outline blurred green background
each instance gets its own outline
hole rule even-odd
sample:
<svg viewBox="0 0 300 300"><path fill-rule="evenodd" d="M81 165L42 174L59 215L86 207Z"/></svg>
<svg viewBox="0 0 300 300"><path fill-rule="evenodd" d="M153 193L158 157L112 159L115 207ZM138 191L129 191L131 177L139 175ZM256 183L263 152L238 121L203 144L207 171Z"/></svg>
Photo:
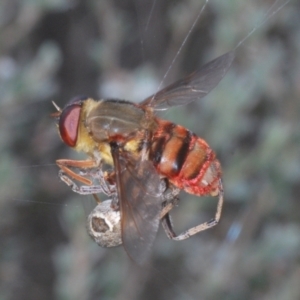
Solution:
<svg viewBox="0 0 300 300"><path fill-rule="evenodd" d="M71 1L65 0L1 0L0 5L0 266L0 299L213 299L300 299L300 79L300 2L292 0L276 14L277 8L285 1L253 0L213 0L209 1L174 63L171 63L206 1L191 0L173 1L158 0ZM123 248L101 249L88 237L85 227L86 217L95 205L92 197L76 195L58 179L55 159L80 157L59 140L54 120L48 116L55 111L52 100L62 107L73 96L84 94L95 98L110 97L139 101L155 92L161 84L165 85L193 71L206 62L234 48L255 27L259 28L238 48L233 66L219 85L204 100L164 112L161 116L188 127L208 142L216 152L222 164L225 189L225 205L220 225L182 242L169 241L161 229L153 247L151 260L143 267L136 266L128 258ZM193 197L182 194L180 206L174 210L173 217L177 233L211 218L216 208L216 200ZM171 70L164 76L171 65Z"/></svg>

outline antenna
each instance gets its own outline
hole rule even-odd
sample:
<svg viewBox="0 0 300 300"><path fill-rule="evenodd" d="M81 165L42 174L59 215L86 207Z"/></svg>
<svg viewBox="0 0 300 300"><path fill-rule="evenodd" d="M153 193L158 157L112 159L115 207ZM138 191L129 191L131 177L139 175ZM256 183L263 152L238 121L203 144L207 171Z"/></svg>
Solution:
<svg viewBox="0 0 300 300"><path fill-rule="evenodd" d="M56 108L58 112L62 112L61 108L53 101L52 102L53 104L55 108Z"/></svg>

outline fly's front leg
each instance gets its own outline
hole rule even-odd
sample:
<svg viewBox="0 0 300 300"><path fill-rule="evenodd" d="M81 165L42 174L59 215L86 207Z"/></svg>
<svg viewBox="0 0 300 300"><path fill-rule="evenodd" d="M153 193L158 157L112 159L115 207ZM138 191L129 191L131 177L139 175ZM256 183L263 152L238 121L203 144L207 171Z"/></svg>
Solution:
<svg viewBox="0 0 300 300"><path fill-rule="evenodd" d="M61 170L62 172L59 173L59 177L65 182L69 185L66 181L62 179L62 176L67 176L72 178L86 185L92 185L92 180L88 179L85 177L77 173L70 169L71 168L85 169L89 169L97 167L97 163L95 161L89 160L78 161L78 160L61 159L56 161L56 162L58 166Z"/></svg>
<svg viewBox="0 0 300 300"><path fill-rule="evenodd" d="M165 231L167 235L170 239L176 240L178 241L186 239L200 232L213 227L214 226L218 224L221 215L224 198L223 186L222 181L223 180L219 179L218 191L219 196L216 213L214 218L211 220L207 222L202 223L178 235L173 231L173 226L171 222L171 220L168 214L162 219L162 224Z"/></svg>
<svg viewBox="0 0 300 300"><path fill-rule="evenodd" d="M91 194L106 193L101 185L87 185L79 186L69 177L62 171L59 171L59 178L69 186L71 187L72 191L82 195L89 195Z"/></svg>
<svg viewBox="0 0 300 300"><path fill-rule="evenodd" d="M102 193L106 193L110 197L113 192L113 188L105 180L105 175L101 168L101 163L97 163L96 161L88 160L81 161L65 159L55 161L60 168L59 176L61 180L71 187L72 190L77 193L83 195ZM87 178L87 176L100 181L100 185L93 185L93 180ZM79 181L85 185L79 186L74 182L74 180ZM74 172L71 168L76 168L81 171L78 173ZM98 168L97 172L93 172L94 168Z"/></svg>
<svg viewBox="0 0 300 300"><path fill-rule="evenodd" d="M76 168L85 169L92 168L96 166L95 162L91 160L87 160L81 161L65 159L61 159L56 161L57 164L61 170L60 170L58 174L60 179L68 185L75 192L83 195L92 194L93 192L89 189L91 186L93 182L89 179L77 173L70 169L72 167ZM84 184L86 185L84 186L79 187L74 181L74 180L78 181Z"/></svg>

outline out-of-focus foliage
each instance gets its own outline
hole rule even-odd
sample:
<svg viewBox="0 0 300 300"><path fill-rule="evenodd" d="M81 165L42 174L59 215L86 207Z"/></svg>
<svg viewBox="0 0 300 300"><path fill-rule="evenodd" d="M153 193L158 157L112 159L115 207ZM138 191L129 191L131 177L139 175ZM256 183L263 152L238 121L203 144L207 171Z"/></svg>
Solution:
<svg viewBox="0 0 300 300"><path fill-rule="evenodd" d="M228 0L137 1L133 0L98 1L44 0L2 0L0 4L0 221L0 299L258 299L300 299L300 88L300 33L299 2L290 2L275 14L284 1ZM76 195L58 179L55 159L77 156L61 142L56 131L55 121L48 116L54 111L51 100L62 106L72 97L79 94L86 94L95 98L114 97L139 101L165 85L200 67L203 63L234 48L250 33L253 27L257 30L237 49L235 62L227 75L214 91L203 100L165 113L161 116L184 125L206 139L216 152L222 164L225 187L225 206L221 221L217 227L182 242L169 241L161 231L154 246L151 261L144 267L133 266L122 247L114 249L101 249L90 240L85 229L85 219L94 206L92 197ZM180 206L174 210L174 223L178 231L211 218L217 205L214 200L182 195ZM176 56L194 21L207 1L208 2L185 44Z"/></svg>

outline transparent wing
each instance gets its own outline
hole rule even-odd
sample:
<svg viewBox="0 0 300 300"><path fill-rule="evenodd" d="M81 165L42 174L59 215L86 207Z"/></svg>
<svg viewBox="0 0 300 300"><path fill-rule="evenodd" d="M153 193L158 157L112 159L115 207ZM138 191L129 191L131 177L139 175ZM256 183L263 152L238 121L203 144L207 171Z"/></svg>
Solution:
<svg viewBox="0 0 300 300"><path fill-rule="evenodd" d="M144 100L140 104L143 106L148 106L152 107L156 110L164 110L170 107L175 106L185 105L191 102L204 97L218 84L227 72L235 57L235 53L232 51L221 56L206 64L199 70L182 79L177 81Z"/></svg>
<svg viewBox="0 0 300 300"><path fill-rule="evenodd" d="M149 255L151 247L155 239L159 227L160 213L162 209L162 201L161 180L156 170L151 162L147 161L136 161L128 157L124 158L119 150L112 150L112 153L115 167L117 188L120 208L121 212L121 219L122 241L127 254L137 263L141 264L146 260Z"/></svg>

